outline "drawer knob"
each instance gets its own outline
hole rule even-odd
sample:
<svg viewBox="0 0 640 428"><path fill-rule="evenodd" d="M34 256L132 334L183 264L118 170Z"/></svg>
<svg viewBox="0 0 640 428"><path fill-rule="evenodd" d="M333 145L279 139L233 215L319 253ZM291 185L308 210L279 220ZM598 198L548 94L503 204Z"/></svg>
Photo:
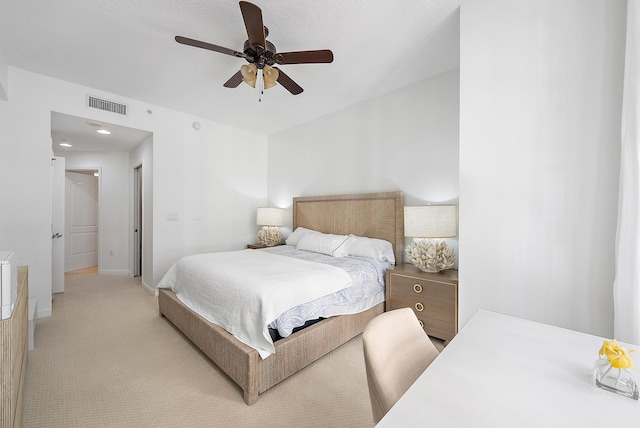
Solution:
<svg viewBox="0 0 640 428"><path fill-rule="evenodd" d="M414 284L413 288L416 293L421 293L422 291L422 287L421 285L416 283L417 284Z"/></svg>
<svg viewBox="0 0 640 428"><path fill-rule="evenodd" d="M424 309L424 305L422 303L418 302L415 304L415 308L418 312L422 312Z"/></svg>

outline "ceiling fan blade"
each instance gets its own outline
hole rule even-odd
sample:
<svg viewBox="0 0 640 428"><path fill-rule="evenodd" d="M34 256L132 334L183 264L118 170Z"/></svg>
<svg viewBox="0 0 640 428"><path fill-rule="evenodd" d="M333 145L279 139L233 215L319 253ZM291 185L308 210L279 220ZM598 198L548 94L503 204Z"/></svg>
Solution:
<svg viewBox="0 0 640 428"><path fill-rule="evenodd" d="M243 76L240 70L232 76L227 82L225 82L223 86L229 88L234 88L238 87L243 80Z"/></svg>
<svg viewBox="0 0 640 428"><path fill-rule="evenodd" d="M293 95L297 95L303 92L303 89L281 70L275 67L272 67L277 70L279 75L277 81L279 83Z"/></svg>
<svg viewBox="0 0 640 428"><path fill-rule="evenodd" d="M231 49L200 41L180 36L175 37L176 42L182 44L196 47L209 50L216 52L238 57L245 58L245 54Z"/></svg>
<svg viewBox="0 0 640 428"><path fill-rule="evenodd" d="M265 38L265 31L263 22L261 9L257 6L251 3L244 1L239 2L248 37L249 45L255 49L256 46L260 46L264 49L266 45Z"/></svg>
<svg viewBox="0 0 640 428"><path fill-rule="evenodd" d="M289 52L277 53L274 57L275 62L282 65L285 64L320 63L331 63L333 60L333 54L331 50L310 50L306 51Z"/></svg>

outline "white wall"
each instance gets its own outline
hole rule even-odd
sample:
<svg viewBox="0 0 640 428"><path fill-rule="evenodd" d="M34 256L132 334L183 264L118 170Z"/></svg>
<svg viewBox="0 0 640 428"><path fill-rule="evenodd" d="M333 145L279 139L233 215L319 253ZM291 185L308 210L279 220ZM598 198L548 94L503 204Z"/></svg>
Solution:
<svg viewBox="0 0 640 428"><path fill-rule="evenodd" d="M98 250L99 258L99 274L129 274L128 264L130 257L128 242L130 226L129 209L129 152L66 152L61 156L65 157L65 169L96 169L100 171L99 184L99 212L98 216L99 228L99 246Z"/></svg>
<svg viewBox="0 0 640 428"><path fill-rule="evenodd" d="M247 243L255 242L257 230L255 225L256 207L265 205L267 198L267 145L265 136L224 126L202 121L201 131L194 131L190 121L170 125L172 132L171 143L159 144L159 135L154 130L153 153L153 203L154 221L153 228L154 266L153 280L155 286L173 262L183 255L204 252L244 249ZM178 214L179 221L166 221L167 214Z"/></svg>
<svg viewBox="0 0 640 428"><path fill-rule="evenodd" d="M1 47L0 48L0 100L7 100L8 90L8 67L7 63L6 58Z"/></svg>
<svg viewBox="0 0 640 428"><path fill-rule="evenodd" d="M38 316L51 315L51 196L50 167L51 163L50 110L30 105L33 100L31 96L23 102L0 101L0 180L13 188L3 193L3 204L0 210L0 248L15 250L20 265L29 265L29 295L38 299ZM24 82L9 69L9 79L11 83L12 101L24 89ZM37 81L31 87L35 96L42 88Z"/></svg>
<svg viewBox="0 0 640 428"><path fill-rule="evenodd" d="M255 207L266 203L266 137L200 118L14 68L9 66L8 80L10 87L8 101L0 101L0 180L12 187L3 195L3 205L0 209L0 248L15 250L20 262L29 266L30 291L38 300L38 316L51 315L51 258L50 198L51 112L55 111L153 132L153 273L148 283L155 285L173 262L181 256L207 250L239 249L255 238ZM129 116L125 117L85 107L86 93L129 104ZM166 213L179 213L179 221L165 222ZM191 125L196 120L202 123L202 131L195 131ZM128 196L129 183L121 191ZM123 242L125 252L128 242L126 238ZM201 220L193 220L196 213Z"/></svg>
<svg viewBox="0 0 640 428"><path fill-rule="evenodd" d="M620 119L625 19L625 0L562 1L548 0L517 2L506 0L463 1L461 9L460 144L460 321L463 325L479 307L609 337L613 331L612 289L620 146Z"/></svg>
<svg viewBox="0 0 640 428"><path fill-rule="evenodd" d="M290 208L292 197L313 195L392 191L403 190L405 205L419 205L427 203L457 203L458 191L459 70L454 69L402 89L356 105L270 137L269 142L269 198L275 206ZM288 209L288 227L291 228L291 213Z"/></svg>

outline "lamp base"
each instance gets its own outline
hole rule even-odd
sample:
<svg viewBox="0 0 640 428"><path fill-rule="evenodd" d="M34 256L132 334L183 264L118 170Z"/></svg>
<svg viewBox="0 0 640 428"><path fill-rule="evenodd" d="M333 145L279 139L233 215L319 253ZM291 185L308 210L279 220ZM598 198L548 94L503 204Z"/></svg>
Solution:
<svg viewBox="0 0 640 428"><path fill-rule="evenodd" d="M277 226L263 226L261 230L258 233L258 242L262 245L270 247L276 245L280 243L282 239L282 235Z"/></svg>
<svg viewBox="0 0 640 428"><path fill-rule="evenodd" d="M453 249L449 248L444 240L422 239L414 239L412 244L406 248L406 254L412 264L424 272L436 273L453 267L455 260L455 255Z"/></svg>

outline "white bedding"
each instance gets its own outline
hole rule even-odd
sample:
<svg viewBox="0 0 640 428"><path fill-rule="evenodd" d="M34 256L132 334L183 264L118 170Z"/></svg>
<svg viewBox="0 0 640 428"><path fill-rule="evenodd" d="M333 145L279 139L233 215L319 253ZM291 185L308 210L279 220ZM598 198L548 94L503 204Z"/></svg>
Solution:
<svg viewBox="0 0 640 428"><path fill-rule="evenodd" d="M264 359L274 352L274 345L268 330L268 324L289 309L347 288L352 284L351 276L344 270L335 266L282 256L265 251L243 250L239 251L202 254L184 257L172 266L156 288L170 288L184 304L210 321L223 327L239 340L257 350ZM200 284L201 286L184 286L190 284Z"/></svg>
<svg viewBox="0 0 640 428"><path fill-rule="evenodd" d="M381 261L367 257L333 257L317 253L297 250L295 246L285 245L258 250L290 257L301 258L305 260L333 265L345 270L352 277L352 285L347 288L320 298L289 309L281 314L269 324L269 327L278 331L279 336L286 337L292 333L294 328L303 326L307 321L341 315L360 313L372 307L385 300L385 272L392 264L387 261Z"/></svg>

